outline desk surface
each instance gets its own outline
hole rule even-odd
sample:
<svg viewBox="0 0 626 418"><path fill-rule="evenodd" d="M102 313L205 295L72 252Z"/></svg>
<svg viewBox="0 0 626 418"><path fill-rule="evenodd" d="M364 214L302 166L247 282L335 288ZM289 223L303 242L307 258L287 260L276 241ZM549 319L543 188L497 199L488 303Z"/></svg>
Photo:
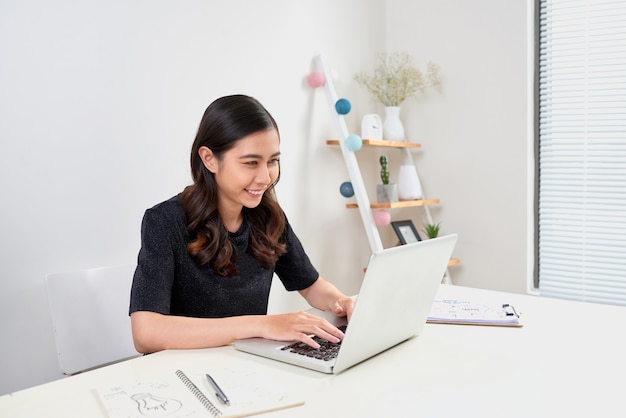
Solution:
<svg viewBox="0 0 626 418"><path fill-rule="evenodd" d="M130 360L0 397L0 417L107 417L97 399L94 388L124 382L159 369L170 370L174 367L197 367L206 369L226 361L246 362L272 378L287 382L303 394L306 405L265 415L275 417L417 417L506 417L605 416L623 416L623 380L626 375L626 337L624 331L626 308L582 303L442 285L438 296L514 304L522 316L523 328L428 324L420 336L411 339L336 376L322 374L239 352L230 347L196 350L170 350Z"/></svg>

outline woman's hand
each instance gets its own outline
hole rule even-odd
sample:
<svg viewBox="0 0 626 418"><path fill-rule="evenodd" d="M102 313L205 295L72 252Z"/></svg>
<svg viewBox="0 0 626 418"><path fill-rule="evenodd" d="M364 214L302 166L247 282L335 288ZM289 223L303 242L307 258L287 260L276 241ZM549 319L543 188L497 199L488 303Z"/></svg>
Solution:
<svg viewBox="0 0 626 418"><path fill-rule="evenodd" d="M262 333L264 338L282 341L300 341L314 348L319 348L319 344L310 335L315 335L330 342L337 343L343 339L343 332L326 320L320 317L304 312L291 313L267 316L267 321L263 328ZM338 309L345 309L338 305Z"/></svg>
<svg viewBox="0 0 626 418"><path fill-rule="evenodd" d="M333 312L338 316L343 316L347 317L348 322L351 317L355 302L352 298L346 296L340 298L336 300L334 305Z"/></svg>
<svg viewBox="0 0 626 418"><path fill-rule="evenodd" d="M311 285L305 289L298 291L307 301L310 305L321 310L330 311L339 316L346 316L349 322L351 317L355 302L351 297L345 295L341 292L331 283L320 277Z"/></svg>

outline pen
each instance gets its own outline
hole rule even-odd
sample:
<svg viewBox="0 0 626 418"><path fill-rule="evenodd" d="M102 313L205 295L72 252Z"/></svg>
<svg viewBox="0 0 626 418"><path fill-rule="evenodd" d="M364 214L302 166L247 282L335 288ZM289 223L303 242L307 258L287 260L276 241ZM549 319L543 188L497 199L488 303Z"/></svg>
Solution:
<svg viewBox="0 0 626 418"><path fill-rule="evenodd" d="M230 401L226 395L222 390L214 379L208 374L206 374L206 376L209 382L216 392L216 395L221 402L226 405L230 405Z"/></svg>

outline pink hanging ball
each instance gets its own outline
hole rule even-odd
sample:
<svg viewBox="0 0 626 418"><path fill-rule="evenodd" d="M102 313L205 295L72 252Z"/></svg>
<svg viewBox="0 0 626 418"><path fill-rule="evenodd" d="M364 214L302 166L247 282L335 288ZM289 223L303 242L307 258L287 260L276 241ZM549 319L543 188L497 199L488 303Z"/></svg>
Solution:
<svg viewBox="0 0 626 418"><path fill-rule="evenodd" d="M323 73L318 71L315 71L310 73L307 77L307 82L311 87L316 88L323 86L325 83L325 77Z"/></svg>
<svg viewBox="0 0 626 418"><path fill-rule="evenodd" d="M390 224L391 220L391 216L389 212L385 210L379 210L374 213L374 220L376 225L379 226L386 226Z"/></svg>

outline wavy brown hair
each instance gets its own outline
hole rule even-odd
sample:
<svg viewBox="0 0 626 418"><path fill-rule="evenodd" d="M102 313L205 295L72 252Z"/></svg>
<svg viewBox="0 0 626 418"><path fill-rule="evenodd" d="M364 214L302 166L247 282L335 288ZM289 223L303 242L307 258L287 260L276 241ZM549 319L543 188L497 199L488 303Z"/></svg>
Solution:
<svg viewBox="0 0 626 418"><path fill-rule="evenodd" d="M233 276L238 274L235 249L224 226L217 209L218 190L214 175L204 165L198 153L199 149L204 146L210 149L215 157L221 162L224 153L231 149L237 141L251 134L270 129L278 130L276 122L267 110L254 98L243 95L233 95L220 98L209 105L203 116L191 150L190 160L193 184L185 188L181 195L180 201L186 216L188 232L197 238L187 246L188 253L192 255L200 267L209 266L220 276ZM281 174L264 193L260 204L253 209L243 207L243 217L250 227L249 247L254 258L265 268L273 268L278 258L286 252L286 245L282 239L286 225L285 216L277 201L274 188Z"/></svg>

